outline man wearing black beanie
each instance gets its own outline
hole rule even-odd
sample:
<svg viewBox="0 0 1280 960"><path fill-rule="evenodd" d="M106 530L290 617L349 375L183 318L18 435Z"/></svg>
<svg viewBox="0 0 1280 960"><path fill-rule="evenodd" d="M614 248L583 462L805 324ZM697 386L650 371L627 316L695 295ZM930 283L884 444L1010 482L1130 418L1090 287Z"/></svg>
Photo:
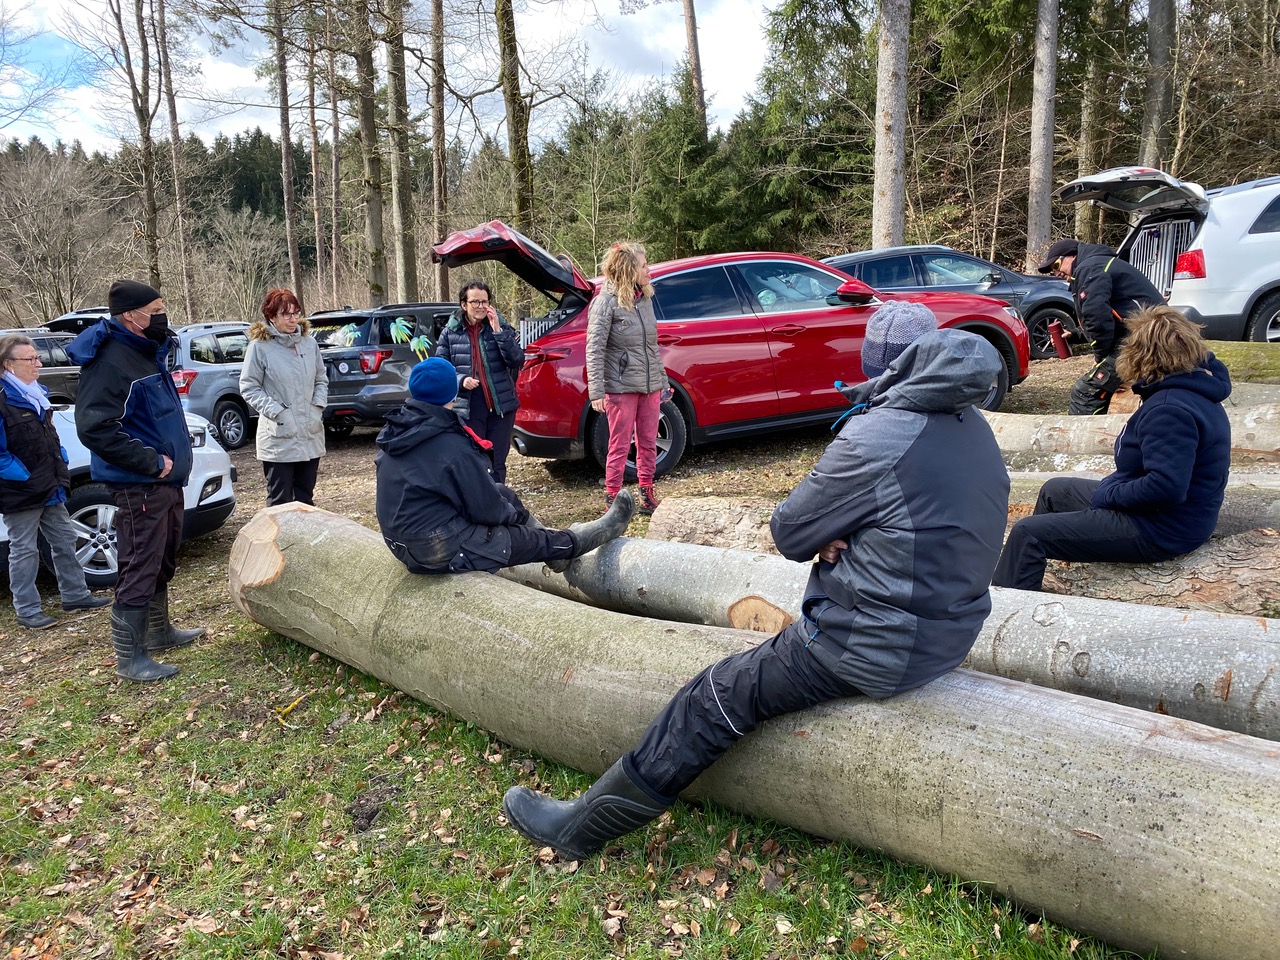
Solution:
<svg viewBox="0 0 1280 960"><path fill-rule="evenodd" d="M175 675L178 668L154 661L148 653L189 644L206 631L177 629L169 622L167 586L174 574L184 519L183 489L192 467L192 449L181 402L166 363L169 348L168 323L163 300L158 290L140 281L119 280L111 285L107 301L112 316L83 331L66 349L81 369L76 415L77 433L91 454L91 478L107 484L117 504L116 527L119 572L111 621L118 676L145 683Z"/></svg>

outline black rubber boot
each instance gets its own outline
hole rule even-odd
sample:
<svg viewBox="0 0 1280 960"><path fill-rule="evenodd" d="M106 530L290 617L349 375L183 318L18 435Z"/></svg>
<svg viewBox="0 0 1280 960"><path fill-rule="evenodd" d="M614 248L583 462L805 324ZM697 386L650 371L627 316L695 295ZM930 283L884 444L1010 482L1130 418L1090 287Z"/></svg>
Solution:
<svg viewBox="0 0 1280 960"><path fill-rule="evenodd" d="M167 585L156 590L148 607L148 617L145 644L145 651L161 651L187 645L206 634L206 629L200 628L187 630L174 627L169 620Z"/></svg>
<svg viewBox="0 0 1280 960"><path fill-rule="evenodd" d="M595 521L571 525L568 530L576 539L578 546L572 558L554 561L548 561L546 565L555 572L562 573L567 570L572 560L585 554L622 535L630 522L635 510L634 496L626 489L618 494L605 514Z"/></svg>
<svg viewBox="0 0 1280 960"><path fill-rule="evenodd" d="M511 826L533 843L554 848L562 858L581 860L592 856L613 840L641 827L660 816L670 804L657 802L631 779L620 759L587 791L572 801L557 801L525 787L511 787L503 797L503 810Z"/></svg>
<svg viewBox="0 0 1280 960"><path fill-rule="evenodd" d="M167 678L178 674L178 668L152 660L146 653L144 644L147 628L149 607L126 607L117 603L111 610L112 639L117 660L116 672L119 677L138 682L150 682Z"/></svg>

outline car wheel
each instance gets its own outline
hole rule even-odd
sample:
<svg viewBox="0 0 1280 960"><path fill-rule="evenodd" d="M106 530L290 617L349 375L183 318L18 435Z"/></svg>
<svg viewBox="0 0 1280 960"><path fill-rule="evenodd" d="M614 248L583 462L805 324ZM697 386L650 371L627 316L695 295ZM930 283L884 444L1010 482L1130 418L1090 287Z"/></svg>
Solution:
<svg viewBox="0 0 1280 960"><path fill-rule="evenodd" d="M1010 382L1009 363L1008 359L1001 353L1001 363L999 371L993 382L987 395L980 405L982 409L989 411L998 411L1008 391Z"/></svg>
<svg viewBox="0 0 1280 960"><path fill-rule="evenodd" d="M1027 323L1030 342L1030 354L1032 359L1039 360L1057 358L1058 354L1049 331L1049 324L1055 321L1060 322L1067 331L1074 329L1074 321L1069 313L1057 308L1045 308L1035 313Z"/></svg>
<svg viewBox="0 0 1280 960"><path fill-rule="evenodd" d="M354 428L354 424L341 423L336 424L325 424L325 433L327 438L336 440L348 438L352 433Z"/></svg>
<svg viewBox="0 0 1280 960"><path fill-rule="evenodd" d="M668 402L661 406L656 447L655 479L660 478L672 469L682 458L687 442L687 426L683 415L675 402ZM609 430L607 416L599 415L594 417L591 427L591 446L593 455L602 468L606 467L609 438ZM636 482L637 478L634 443L628 453L624 476L626 482Z"/></svg>
<svg viewBox="0 0 1280 960"><path fill-rule="evenodd" d="M1280 292L1275 292L1261 300L1255 307L1251 315L1245 339L1255 342L1280 342Z"/></svg>
<svg viewBox="0 0 1280 960"><path fill-rule="evenodd" d="M101 590L115 586L118 574L118 559L116 525L117 510L114 498L104 483L89 483L72 490L66 504L76 538L75 551L85 575L86 583L91 590ZM45 566L52 570L52 560L47 545L41 540L41 553Z"/></svg>
<svg viewBox="0 0 1280 960"><path fill-rule="evenodd" d="M226 449L236 449L244 445L249 440L248 416L244 408L234 400L223 400L216 405L213 412L213 422L220 443Z"/></svg>

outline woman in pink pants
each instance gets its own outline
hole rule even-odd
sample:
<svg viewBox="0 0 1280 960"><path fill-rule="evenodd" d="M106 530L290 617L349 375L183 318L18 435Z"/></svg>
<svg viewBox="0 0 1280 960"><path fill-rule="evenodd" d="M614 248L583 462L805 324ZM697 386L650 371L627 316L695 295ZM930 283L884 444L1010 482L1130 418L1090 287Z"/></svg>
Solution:
<svg viewBox="0 0 1280 960"><path fill-rule="evenodd" d="M606 500L610 505L623 486L627 455L634 440L640 497L639 512L649 514L659 505L653 486L660 404L670 390L657 339L657 323L652 300L653 294L644 247L640 243L625 241L613 244L600 264L605 284L590 306L587 337L586 366L589 396L594 410L606 414L609 425L609 442L605 481Z"/></svg>

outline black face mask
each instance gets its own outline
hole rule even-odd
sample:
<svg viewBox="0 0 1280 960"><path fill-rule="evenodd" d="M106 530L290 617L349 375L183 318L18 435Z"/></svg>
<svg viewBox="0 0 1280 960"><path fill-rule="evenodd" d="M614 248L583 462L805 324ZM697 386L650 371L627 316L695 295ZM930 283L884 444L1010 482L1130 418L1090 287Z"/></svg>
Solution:
<svg viewBox="0 0 1280 960"><path fill-rule="evenodd" d="M150 325L143 331L143 335L147 338L159 343L163 343L168 336L169 330L169 324L166 312L152 315Z"/></svg>

